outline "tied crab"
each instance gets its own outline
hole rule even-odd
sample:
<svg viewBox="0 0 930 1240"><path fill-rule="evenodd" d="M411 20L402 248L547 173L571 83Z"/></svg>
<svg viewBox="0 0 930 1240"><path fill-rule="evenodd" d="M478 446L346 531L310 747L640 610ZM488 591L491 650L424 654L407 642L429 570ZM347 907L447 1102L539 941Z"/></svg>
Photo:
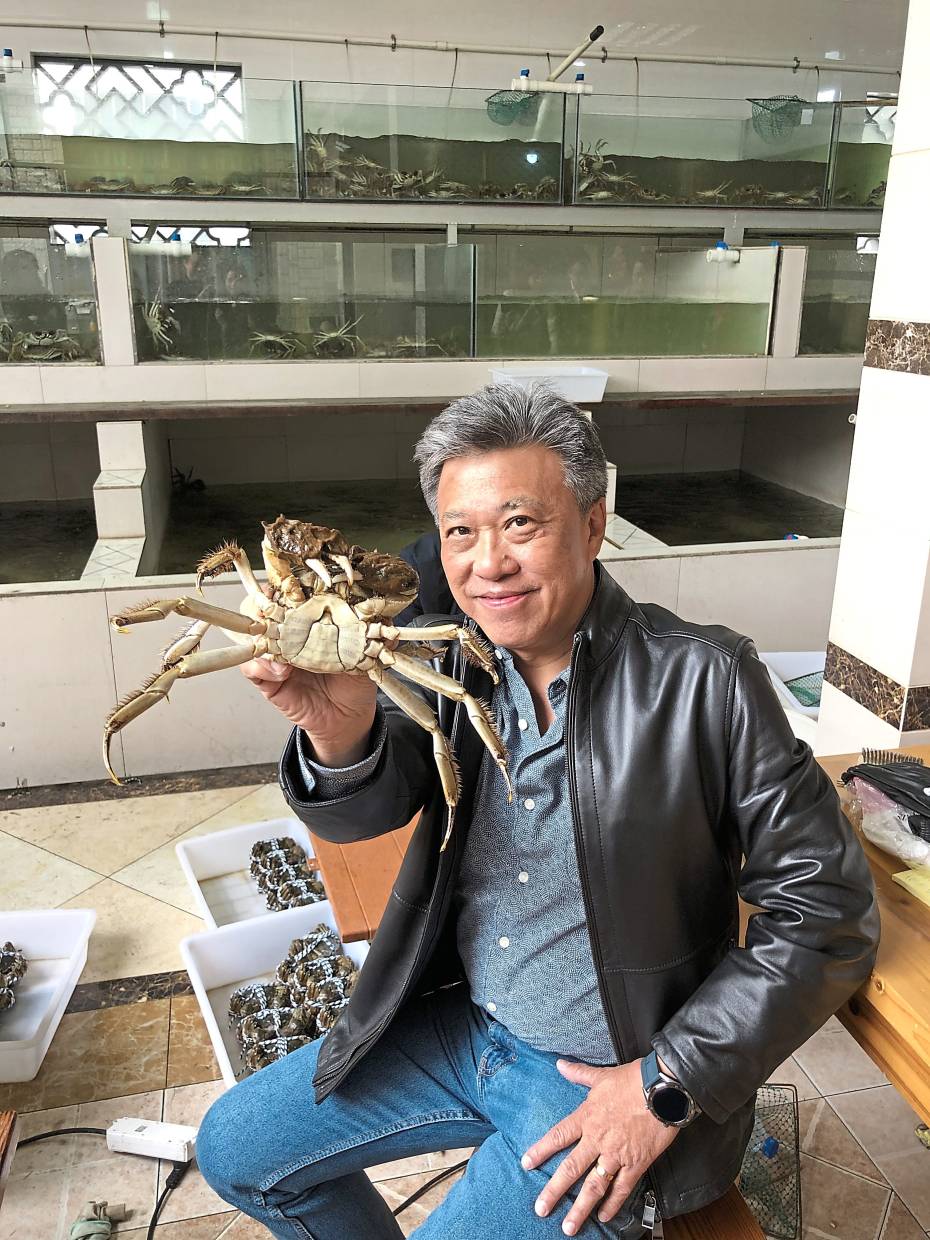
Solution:
<svg viewBox="0 0 930 1240"><path fill-rule="evenodd" d="M119 703L104 722L103 759L113 781L119 783L108 756L112 735L166 696L176 680L236 666L261 656L317 674L368 676L388 698L431 735L434 758L449 816L441 851L448 842L461 787L456 759L431 707L405 680L463 704L468 718L506 780L509 800L513 794L507 766L507 752L489 708L452 678L435 670L430 661L436 653L429 642L458 641L465 660L484 669L496 684L498 679L492 652L475 632L454 622L418 627L395 626L391 620L416 597L419 583L415 569L395 556L349 544L338 530L280 516L265 527L261 550L273 596L269 598L258 584L244 549L228 541L199 562L196 585L221 573L235 570L246 593L238 613L190 596L145 602L110 618L119 633L134 624L162 620L174 613L190 620L188 627L163 651L161 670ZM200 652L201 640L212 626L223 630L236 644Z"/></svg>

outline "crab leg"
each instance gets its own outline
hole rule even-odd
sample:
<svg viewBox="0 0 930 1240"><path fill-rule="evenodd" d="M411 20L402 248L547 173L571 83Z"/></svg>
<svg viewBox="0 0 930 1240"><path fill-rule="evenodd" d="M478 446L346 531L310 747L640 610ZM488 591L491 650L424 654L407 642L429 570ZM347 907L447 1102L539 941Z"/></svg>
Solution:
<svg viewBox="0 0 930 1240"><path fill-rule="evenodd" d="M381 662L391 666L415 683L431 689L453 700L464 704L470 721L503 774L508 789L508 802L513 800L513 790L507 766L507 752L494 720L491 716L488 708L465 690L463 686L450 677L435 671L431 665L420 662L398 651L384 650L380 656Z"/></svg>
<svg viewBox="0 0 930 1240"><path fill-rule="evenodd" d="M110 738L123 727L159 701L166 698L175 680L237 666L267 651L267 642L259 637L249 643L186 655L153 677L138 690L125 697L106 719L103 740L103 759L111 778L116 785L121 783L112 768L109 758Z"/></svg>
<svg viewBox="0 0 930 1240"><path fill-rule="evenodd" d="M173 613L204 621L228 631L254 636L269 634L274 637L278 636L278 625L272 620L254 620L230 609L220 608L191 597L182 597L177 599L153 600L112 616L111 623L116 629L122 631L128 625L164 619Z"/></svg>
<svg viewBox="0 0 930 1240"><path fill-rule="evenodd" d="M204 557L197 566L196 586L200 592L203 580L226 571L231 567L235 569L247 594L264 603L266 599L254 574L246 552L234 542L228 541Z"/></svg>
<svg viewBox="0 0 930 1240"><path fill-rule="evenodd" d="M492 652L483 639L466 627L450 623L418 627L400 627L382 626L382 633L385 639L416 642L420 643L438 640L455 640L459 642L464 657L467 661L479 666L489 674L496 685L500 681L494 662Z"/></svg>
<svg viewBox="0 0 930 1240"><path fill-rule="evenodd" d="M460 786L457 764L448 741L441 729L435 714L426 701L384 667L377 665L369 670L368 675L395 704L432 736L434 757L448 810L447 828L440 851L444 850L452 830L455 808L458 801Z"/></svg>

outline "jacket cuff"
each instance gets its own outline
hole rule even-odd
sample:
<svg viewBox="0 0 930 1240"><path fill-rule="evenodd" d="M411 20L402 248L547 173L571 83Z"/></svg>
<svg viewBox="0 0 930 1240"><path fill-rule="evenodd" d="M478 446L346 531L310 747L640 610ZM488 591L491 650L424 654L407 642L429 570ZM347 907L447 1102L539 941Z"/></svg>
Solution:
<svg viewBox="0 0 930 1240"><path fill-rule="evenodd" d="M295 728L295 745L298 762L298 768L304 783L304 789L294 789L295 793L303 792L302 800L316 803L342 799L359 791L374 774L382 755L388 733L386 718L378 704L370 736L368 755L355 764L344 768L324 767L310 756L311 746L304 732L299 728Z"/></svg>
<svg viewBox="0 0 930 1240"><path fill-rule="evenodd" d="M720 1101L709 1089L707 1079L696 1071L679 1053L662 1031L652 1038L652 1047L671 1073L688 1092L701 1111L718 1124L726 1123L732 1113L731 1109L723 1105Z"/></svg>

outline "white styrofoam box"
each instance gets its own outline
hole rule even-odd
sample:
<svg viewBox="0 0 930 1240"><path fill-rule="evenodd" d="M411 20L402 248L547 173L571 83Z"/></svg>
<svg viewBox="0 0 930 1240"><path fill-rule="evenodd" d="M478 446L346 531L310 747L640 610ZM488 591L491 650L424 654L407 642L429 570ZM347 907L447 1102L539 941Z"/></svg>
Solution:
<svg viewBox="0 0 930 1240"><path fill-rule="evenodd" d="M192 891L202 917L211 929L256 917L277 915L268 910L265 900L249 870L251 849L256 842L289 835L312 860L313 852L308 829L296 818L281 818L248 824L177 842L175 848L180 864Z"/></svg>
<svg viewBox="0 0 930 1240"><path fill-rule="evenodd" d="M323 922L336 930L332 907L327 900L316 904L288 910L270 916L224 926L185 938L180 943L181 957L188 972L226 1085L231 1087L247 1072L241 1059L239 1046L228 1016L229 999L233 991L247 983L271 981L278 965L286 956L292 941ZM368 943L345 944L343 950L359 967L363 964L369 950Z"/></svg>
<svg viewBox="0 0 930 1240"><path fill-rule="evenodd" d="M28 966L25 975L14 987L15 1005L0 1015L0 1082L6 1083L30 1081L36 1076L86 962L89 938L96 920L96 911L84 909L67 909L0 912L0 943L10 941L23 952Z"/></svg>
<svg viewBox="0 0 930 1240"><path fill-rule="evenodd" d="M549 381L565 399L573 401L595 402L602 401L608 377L608 372L597 368L586 366L541 365L511 366L490 369L494 383L509 382L528 388L534 381L542 379Z"/></svg>
<svg viewBox="0 0 930 1240"><path fill-rule="evenodd" d="M795 697L785 682L801 676L823 671L825 666L825 650L811 652L786 652L760 653L759 657L766 667L774 687L787 711L798 713L810 719L817 720L819 713L819 706L805 707Z"/></svg>

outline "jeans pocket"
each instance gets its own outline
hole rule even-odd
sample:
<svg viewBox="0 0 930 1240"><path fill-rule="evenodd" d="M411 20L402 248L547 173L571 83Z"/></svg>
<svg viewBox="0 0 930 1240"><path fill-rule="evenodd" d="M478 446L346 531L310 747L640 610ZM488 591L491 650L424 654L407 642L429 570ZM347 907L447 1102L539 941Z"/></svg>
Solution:
<svg viewBox="0 0 930 1240"><path fill-rule="evenodd" d="M494 1076L503 1068L517 1061L518 1056L516 1052L509 1051L495 1044L490 1044L483 1053L479 1063L478 1074L479 1078L489 1078Z"/></svg>

